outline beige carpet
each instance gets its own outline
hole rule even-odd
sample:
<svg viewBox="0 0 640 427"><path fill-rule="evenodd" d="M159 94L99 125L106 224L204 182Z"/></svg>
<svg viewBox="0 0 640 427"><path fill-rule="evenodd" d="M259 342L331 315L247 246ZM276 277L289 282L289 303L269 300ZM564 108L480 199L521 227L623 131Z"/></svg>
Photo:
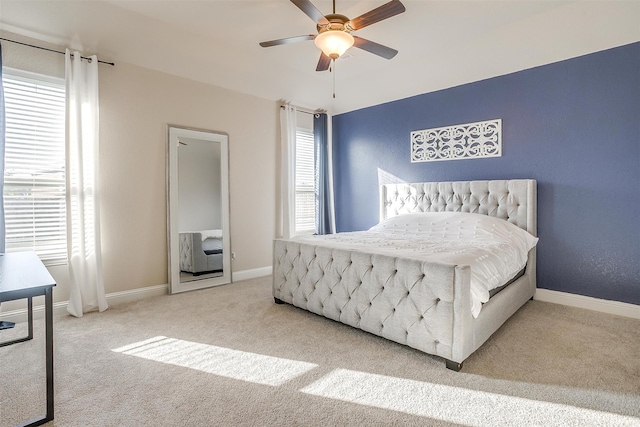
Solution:
<svg viewBox="0 0 640 427"><path fill-rule="evenodd" d="M640 426L640 321L535 301L529 302L478 351L467 360L461 373L450 372L439 359L286 305L274 305L268 277L185 294L159 297L114 307L103 313L91 313L80 319L64 316L55 317L55 420L49 426L292 426L465 425L510 426L517 425L566 426L617 425ZM44 412L43 320L35 323L36 338L31 342L0 348L0 426L12 426ZM0 333L1 341L25 332L26 325L21 323L15 330Z"/></svg>

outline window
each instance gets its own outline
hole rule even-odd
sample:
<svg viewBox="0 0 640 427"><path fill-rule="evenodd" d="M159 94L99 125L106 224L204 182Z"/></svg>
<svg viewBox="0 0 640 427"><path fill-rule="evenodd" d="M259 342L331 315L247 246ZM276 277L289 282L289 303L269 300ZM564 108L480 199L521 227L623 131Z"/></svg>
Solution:
<svg viewBox="0 0 640 427"><path fill-rule="evenodd" d="M47 265L67 263L66 230L65 139L65 80L4 68L3 73L3 82L5 94L6 125L4 191L6 234L6 252L34 250Z"/></svg>
<svg viewBox="0 0 640 427"><path fill-rule="evenodd" d="M313 129L298 127L296 134L296 147L295 184L296 195L295 202L295 229L296 235L301 234L312 234L316 232L316 203L315 180L316 175L315 170L314 153L315 149Z"/></svg>

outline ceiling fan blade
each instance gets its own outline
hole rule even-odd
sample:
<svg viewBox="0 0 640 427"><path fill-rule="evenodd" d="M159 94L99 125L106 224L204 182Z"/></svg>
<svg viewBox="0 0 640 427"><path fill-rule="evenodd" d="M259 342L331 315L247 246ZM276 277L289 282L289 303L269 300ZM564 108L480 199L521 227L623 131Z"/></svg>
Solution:
<svg viewBox="0 0 640 427"><path fill-rule="evenodd" d="M349 26L354 30L358 30L375 23L399 14L406 10L404 5L398 0L393 0L360 16L349 21Z"/></svg>
<svg viewBox="0 0 640 427"><path fill-rule="evenodd" d="M371 41L354 35L354 47L356 47L382 57L386 59L391 59L399 52L396 50L388 47Z"/></svg>
<svg viewBox="0 0 640 427"><path fill-rule="evenodd" d="M331 58L326 55L322 52L321 53L317 66L316 71L325 71L329 69L331 62Z"/></svg>
<svg viewBox="0 0 640 427"><path fill-rule="evenodd" d="M315 37L315 35L302 35L304 36L299 36L280 39L268 41L260 42L260 46L264 47L268 47L286 44L299 42L309 40L313 40Z"/></svg>
<svg viewBox="0 0 640 427"><path fill-rule="evenodd" d="M327 25L328 21L322 13L308 0L289 0L294 4L315 22L316 24Z"/></svg>

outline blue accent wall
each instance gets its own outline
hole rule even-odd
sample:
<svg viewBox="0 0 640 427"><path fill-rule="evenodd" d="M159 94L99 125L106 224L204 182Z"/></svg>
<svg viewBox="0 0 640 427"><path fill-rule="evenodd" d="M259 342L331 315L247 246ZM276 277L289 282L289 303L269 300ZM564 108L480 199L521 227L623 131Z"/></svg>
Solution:
<svg viewBox="0 0 640 427"><path fill-rule="evenodd" d="M540 67L338 115L333 118L336 219L337 231L365 230L378 222L378 186L380 176L395 177L407 182L492 179L532 178L538 181L538 287L640 305L640 42ZM417 163L410 163L410 131L493 119L502 118L502 157L498 158Z"/></svg>

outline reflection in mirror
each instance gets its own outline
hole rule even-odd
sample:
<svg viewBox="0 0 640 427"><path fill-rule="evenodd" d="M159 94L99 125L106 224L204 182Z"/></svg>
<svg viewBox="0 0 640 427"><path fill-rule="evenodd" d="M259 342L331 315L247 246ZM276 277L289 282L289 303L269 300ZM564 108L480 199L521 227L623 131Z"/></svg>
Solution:
<svg viewBox="0 0 640 427"><path fill-rule="evenodd" d="M204 278L221 276L223 272L222 253L221 198L220 146L219 142L180 138L178 148L178 227L180 252L188 255L180 258L180 282Z"/></svg>
<svg viewBox="0 0 640 427"><path fill-rule="evenodd" d="M168 145L168 227L169 253L169 277L171 293L197 289L231 282L230 259L228 193L228 136L219 133L169 126Z"/></svg>

